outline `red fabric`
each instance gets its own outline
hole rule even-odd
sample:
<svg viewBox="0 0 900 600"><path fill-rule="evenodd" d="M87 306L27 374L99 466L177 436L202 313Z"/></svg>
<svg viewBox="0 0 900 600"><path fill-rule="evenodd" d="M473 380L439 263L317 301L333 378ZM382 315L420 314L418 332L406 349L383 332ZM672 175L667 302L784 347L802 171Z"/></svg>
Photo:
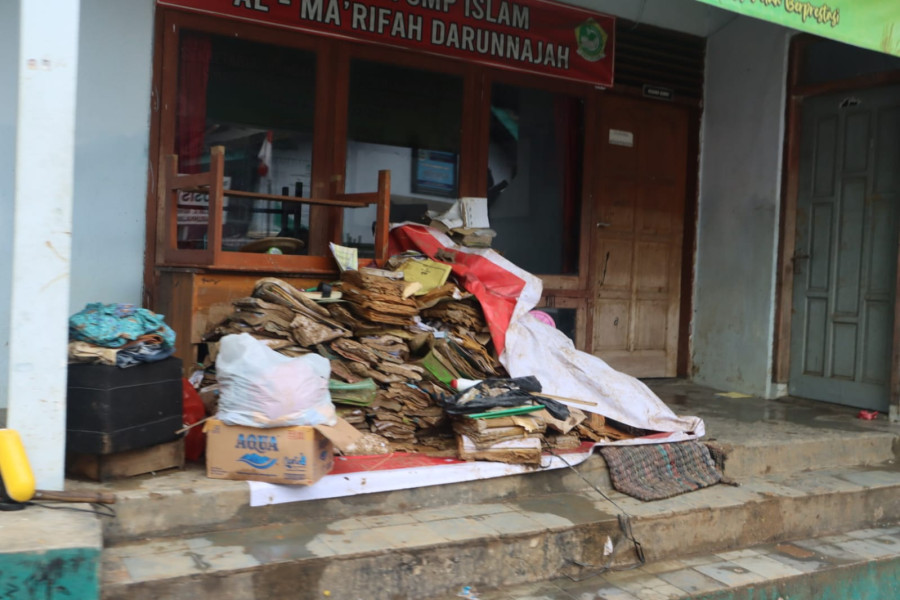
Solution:
<svg viewBox="0 0 900 600"><path fill-rule="evenodd" d="M211 53L211 43L208 35L191 32L183 32L181 39L177 108L176 153L179 159L179 172L191 174L201 172L201 163L206 125L207 90Z"/></svg>
<svg viewBox="0 0 900 600"><path fill-rule="evenodd" d="M272 152L271 147L273 140L273 133L271 130L266 133L265 139L259 153L259 160L257 169L259 177L266 177L269 173L271 166L271 156Z"/></svg>
<svg viewBox="0 0 900 600"><path fill-rule="evenodd" d="M343 456L336 456L333 469L328 475L338 475L362 472L384 471L425 467L435 467L447 465L463 464L467 462L456 458L434 457L416 453L392 453L384 455ZM544 456L558 455L581 454L592 451L594 442L582 442L578 448L568 449L556 449L550 453L544 452Z"/></svg>
<svg viewBox="0 0 900 600"><path fill-rule="evenodd" d="M412 225L405 225L392 229L390 240L390 254L396 254L408 250L418 250L433 260L448 264L464 289L475 295L482 307L498 355L502 353L505 346L505 336L519 296L525 286L525 281L482 256L444 247L433 237L426 226Z"/></svg>
<svg viewBox="0 0 900 600"><path fill-rule="evenodd" d="M206 417L204 405L199 395L187 379L182 378L183 402L183 422L186 426L197 423ZM185 458L190 461L196 461L202 457L205 446L205 436L200 425L189 429L185 437Z"/></svg>

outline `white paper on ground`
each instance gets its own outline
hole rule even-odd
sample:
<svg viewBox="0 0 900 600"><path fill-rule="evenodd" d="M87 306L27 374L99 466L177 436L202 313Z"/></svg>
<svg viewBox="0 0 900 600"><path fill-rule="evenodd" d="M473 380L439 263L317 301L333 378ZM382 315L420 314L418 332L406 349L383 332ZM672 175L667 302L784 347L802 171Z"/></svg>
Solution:
<svg viewBox="0 0 900 600"><path fill-rule="evenodd" d="M248 482L250 489L250 506L261 506L291 502L332 498L486 479L538 471L563 468L583 463L594 452L592 447L589 451L542 457L541 467L484 461L478 461L378 471L365 471L328 475L309 486L280 485L253 481Z"/></svg>

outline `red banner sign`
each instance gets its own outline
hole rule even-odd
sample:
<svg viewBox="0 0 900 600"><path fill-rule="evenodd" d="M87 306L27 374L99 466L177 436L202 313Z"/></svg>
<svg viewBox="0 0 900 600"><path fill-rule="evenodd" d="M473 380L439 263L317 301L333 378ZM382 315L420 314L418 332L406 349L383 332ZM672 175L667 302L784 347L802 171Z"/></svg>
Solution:
<svg viewBox="0 0 900 600"><path fill-rule="evenodd" d="M540 73L607 87L613 86L615 18L543 0L157 0L159 4L268 24L321 35L336 36L398 46L516 70Z"/></svg>

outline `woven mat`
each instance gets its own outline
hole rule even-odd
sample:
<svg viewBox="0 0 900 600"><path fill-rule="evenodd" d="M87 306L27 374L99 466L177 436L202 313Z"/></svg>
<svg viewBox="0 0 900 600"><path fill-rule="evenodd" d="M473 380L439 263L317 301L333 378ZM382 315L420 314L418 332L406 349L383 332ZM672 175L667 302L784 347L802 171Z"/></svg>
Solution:
<svg viewBox="0 0 900 600"><path fill-rule="evenodd" d="M600 446L600 451L607 463L614 488L623 493L645 501L663 499L716 484L722 480L722 474L718 471L707 447L696 441L630 446Z"/></svg>

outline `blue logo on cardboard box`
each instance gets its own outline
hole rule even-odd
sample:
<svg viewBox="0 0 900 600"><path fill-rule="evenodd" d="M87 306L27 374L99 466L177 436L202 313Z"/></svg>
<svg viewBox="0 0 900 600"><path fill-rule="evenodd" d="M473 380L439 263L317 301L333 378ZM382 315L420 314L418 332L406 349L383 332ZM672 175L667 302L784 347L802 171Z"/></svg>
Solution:
<svg viewBox="0 0 900 600"><path fill-rule="evenodd" d="M256 469L261 470L267 469L273 466L277 461L275 458L267 457L252 453L245 454L238 460Z"/></svg>
<svg viewBox="0 0 900 600"><path fill-rule="evenodd" d="M239 434L234 448L253 450L261 453L272 452L278 452L277 437L265 435L257 435L251 434L249 435Z"/></svg>
<svg viewBox="0 0 900 600"><path fill-rule="evenodd" d="M296 470L305 468L307 461L305 455L301 453L298 457L284 457L286 469L291 470Z"/></svg>
<svg viewBox="0 0 900 600"><path fill-rule="evenodd" d="M234 448L251 450L256 451L245 454L238 460L258 470L268 469L277 463L277 459L262 455L268 452L278 452L277 437L265 435L249 435L239 434Z"/></svg>
<svg viewBox="0 0 900 600"><path fill-rule="evenodd" d="M271 452L278 452L278 438L273 435L256 435L252 434L248 435L241 433L234 445L235 448L244 448L248 450L255 450L262 453Z"/></svg>

